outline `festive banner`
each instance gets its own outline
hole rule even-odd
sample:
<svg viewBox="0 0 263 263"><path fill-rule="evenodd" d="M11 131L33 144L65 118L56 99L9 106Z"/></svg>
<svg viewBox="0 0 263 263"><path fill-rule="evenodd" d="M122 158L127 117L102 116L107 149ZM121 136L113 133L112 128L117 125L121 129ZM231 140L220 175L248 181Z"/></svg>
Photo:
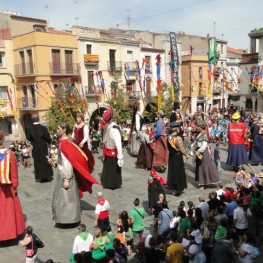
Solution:
<svg viewBox="0 0 263 263"><path fill-rule="evenodd" d="M174 85L173 85L176 92L179 90L178 74L179 70L179 62L178 51L176 41L176 35L174 32L170 32L170 37L171 53L170 51L171 59L170 66L173 73L173 81Z"/></svg>
<svg viewBox="0 0 263 263"><path fill-rule="evenodd" d="M217 46L216 39L215 37L211 37L209 41L209 58L210 64L215 64L216 62L216 58Z"/></svg>

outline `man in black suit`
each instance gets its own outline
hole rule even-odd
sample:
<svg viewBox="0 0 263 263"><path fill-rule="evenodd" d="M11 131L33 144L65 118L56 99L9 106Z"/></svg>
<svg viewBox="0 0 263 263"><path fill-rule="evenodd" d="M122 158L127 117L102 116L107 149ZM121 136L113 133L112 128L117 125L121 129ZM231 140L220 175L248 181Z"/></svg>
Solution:
<svg viewBox="0 0 263 263"><path fill-rule="evenodd" d="M33 149L32 153L34 161L35 177L36 182L41 181L39 182L43 182L52 181L53 171L51 164L48 163L46 156L48 156L48 144L51 144L51 138L49 133L46 127L42 126L39 122L39 115L35 113L32 117L33 125L30 126L27 131L27 138L31 143L33 147Z"/></svg>

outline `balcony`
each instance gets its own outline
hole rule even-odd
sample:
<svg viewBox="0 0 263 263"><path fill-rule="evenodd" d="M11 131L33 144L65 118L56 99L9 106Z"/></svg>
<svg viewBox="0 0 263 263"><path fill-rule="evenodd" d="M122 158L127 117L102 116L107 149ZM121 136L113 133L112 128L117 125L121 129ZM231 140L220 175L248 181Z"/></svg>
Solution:
<svg viewBox="0 0 263 263"><path fill-rule="evenodd" d="M219 87L213 89L213 94L216 95L221 95L221 88Z"/></svg>
<svg viewBox="0 0 263 263"><path fill-rule="evenodd" d="M197 100L203 101L206 100L206 94L201 94L203 95L198 95L197 98Z"/></svg>
<svg viewBox="0 0 263 263"><path fill-rule="evenodd" d="M108 67L108 71L121 71L123 70L123 66L121 61L108 61L107 64L108 64L107 69Z"/></svg>
<svg viewBox="0 0 263 263"><path fill-rule="evenodd" d="M19 77L34 76L35 74L35 68L34 63L21 63L23 64L19 64L15 65L15 77Z"/></svg>
<svg viewBox="0 0 263 263"><path fill-rule="evenodd" d="M84 64L87 65L98 65L99 61L99 55L95 54L84 54Z"/></svg>
<svg viewBox="0 0 263 263"><path fill-rule="evenodd" d="M29 109L34 109L38 108L37 98L35 97L22 97L17 99L17 107L18 109L22 109L27 110L25 109L31 110Z"/></svg>
<svg viewBox="0 0 263 263"><path fill-rule="evenodd" d="M78 63L73 63L69 64L63 63L56 63L50 62L50 70L51 70L50 74L53 75L70 75L70 76L74 75L78 75L80 74L80 70L79 65Z"/></svg>
<svg viewBox="0 0 263 263"><path fill-rule="evenodd" d="M139 91L129 91L129 100L140 100L141 98L141 92Z"/></svg>
<svg viewBox="0 0 263 263"><path fill-rule="evenodd" d="M85 91L85 96L88 97L95 97L97 94L98 96L102 95L102 91L100 86L95 86L97 87L91 86L86 86L84 87Z"/></svg>

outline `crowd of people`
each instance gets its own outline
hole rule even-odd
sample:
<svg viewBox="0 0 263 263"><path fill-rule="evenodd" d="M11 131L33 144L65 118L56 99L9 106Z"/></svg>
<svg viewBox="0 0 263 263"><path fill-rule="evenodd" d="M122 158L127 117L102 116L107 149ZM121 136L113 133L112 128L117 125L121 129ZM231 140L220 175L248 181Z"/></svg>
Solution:
<svg viewBox="0 0 263 263"><path fill-rule="evenodd" d="M116 189L122 187L122 171L124 163L123 150L127 150L131 156L136 158L136 166L150 171L148 182L149 211L153 216L153 233L143 237L145 211L137 197L134 201L134 207L130 212L122 211L116 221L116 234L112 231L109 214L110 204L103 196L102 192L98 192L94 220L94 233L88 232L85 224L79 224L78 229L79 233L74 242L69 261L78 263L89 262L115 262L124 263L133 252L140 262L185 262L195 263L208 262L230 262L238 250L239 262L251 262L257 255L255 234L259 234L262 229L263 209L263 196L261 182L262 174L257 174L252 165L260 165L263 161L262 123L259 115L242 116L237 111L231 115L205 114L199 105L195 114L183 117L180 111L180 105L176 104L169 120L165 118L162 110L157 111L155 124L145 124L142 114L140 101L133 105L133 117L131 123L124 123L121 127L117 123L116 113L111 108L105 111L97 130L93 126L89 130L82 114L77 114L72 136L69 140L70 126L65 122L58 124L57 137L51 138L46 127L40 124L38 115L32 115L33 125L27 130L27 140L20 145L16 142L10 145L9 150L2 147L9 168L6 175L2 175L0 191L6 194L8 192L11 198L0 195L0 211L7 211L11 205L14 209L7 212L14 228L11 236L6 236L5 231L0 231L0 241L13 239L24 232L25 224L19 199L16 190L18 183L17 165L22 162L23 167L29 166L32 151L36 182L47 182L53 180L53 171L52 166L57 168L52 204L52 213L54 221L58 224L75 224L81 222L81 211L80 200L85 192L92 193L92 184L100 184L91 174L95 165L94 155L101 146L103 162L101 182L103 188ZM196 205L190 200L186 209L183 199L176 211L171 211L166 200L166 192L164 185L174 196L179 196L185 192L187 197L188 176L185 161L191 158L195 161L191 164L195 167L195 180L203 190L210 184L217 185L217 190L209 193L208 202L202 194ZM221 159L219 146L221 142L228 146L227 164L233 167L236 189L221 184L220 174L221 170ZM27 227L25 239L19 243L26 248L26 263L34 263L37 256L38 240L31 227ZM217 142L213 155L208 142ZM7 226L6 218L0 214L0 224ZM248 165L252 169L252 173L246 173L244 165ZM159 173L163 173L167 170L167 182ZM232 238L238 238L237 249L234 245ZM0 139L3 144L4 134L0 131ZM260 236L260 245L263 245L263 236ZM252 232L250 225L256 226Z"/></svg>

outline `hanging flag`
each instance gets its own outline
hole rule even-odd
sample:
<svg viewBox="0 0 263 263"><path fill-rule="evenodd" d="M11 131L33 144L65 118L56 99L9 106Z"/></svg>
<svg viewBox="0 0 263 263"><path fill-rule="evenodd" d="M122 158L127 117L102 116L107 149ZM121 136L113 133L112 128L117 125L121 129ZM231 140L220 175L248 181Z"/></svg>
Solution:
<svg viewBox="0 0 263 263"><path fill-rule="evenodd" d="M209 60L211 64L215 64L216 62L216 58L217 46L216 39L215 37L211 37L209 41Z"/></svg>

